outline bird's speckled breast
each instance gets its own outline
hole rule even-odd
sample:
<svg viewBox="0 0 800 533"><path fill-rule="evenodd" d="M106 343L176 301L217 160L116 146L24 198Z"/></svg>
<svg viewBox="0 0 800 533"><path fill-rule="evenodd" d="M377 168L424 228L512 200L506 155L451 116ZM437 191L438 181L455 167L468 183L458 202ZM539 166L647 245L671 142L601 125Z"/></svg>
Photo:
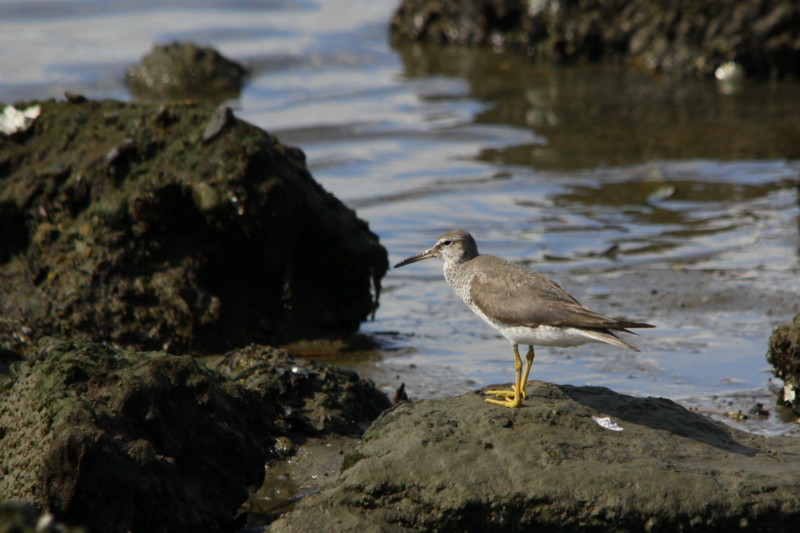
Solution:
<svg viewBox="0 0 800 533"><path fill-rule="evenodd" d="M501 332L503 326L499 323L493 320L483 313L475 304L470 294L470 289L473 278L478 274L474 269L470 267L468 260L467 262L455 263L445 262L443 268L444 277L451 288L471 310L494 329Z"/></svg>
<svg viewBox="0 0 800 533"><path fill-rule="evenodd" d="M444 262L443 267L443 271L444 277L451 288L468 306L473 307L472 298L470 297L469 290L474 273L472 273L465 263Z"/></svg>

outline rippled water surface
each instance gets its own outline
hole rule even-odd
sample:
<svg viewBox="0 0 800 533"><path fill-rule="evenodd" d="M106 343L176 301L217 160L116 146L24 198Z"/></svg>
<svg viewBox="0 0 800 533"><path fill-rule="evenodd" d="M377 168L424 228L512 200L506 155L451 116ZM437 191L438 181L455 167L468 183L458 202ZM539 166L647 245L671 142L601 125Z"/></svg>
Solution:
<svg viewBox="0 0 800 533"><path fill-rule="evenodd" d="M787 82L746 82L737 86L720 86L711 81L673 79L622 66L535 67L524 57L490 50L472 51L413 45L391 48L386 25L397 2L368 0L246 1L28 1L0 1L0 101L61 96L65 88L95 98L130 98L122 82L123 71L156 44L178 39L210 44L254 71L241 97L232 103L237 115L304 149L315 178L367 220L388 250L392 264L431 245L442 231L459 227L471 230L483 250L544 271L591 308L657 324L634 339L640 354L598 344L569 349L539 348L532 378L562 383L603 385L631 394L667 396L715 413L748 408L756 401L772 404L767 388L770 372L764 356L771 328L799 312L797 178L800 168L800 84ZM389 392L403 382L412 398L454 394L492 383L508 383L513 377L511 348L452 295L441 276L441 264L431 260L388 273L377 318L362 329L380 342L380 351L347 354L343 362L371 376ZM766 433L797 433L796 423L776 412L766 421L750 421L745 427Z"/></svg>

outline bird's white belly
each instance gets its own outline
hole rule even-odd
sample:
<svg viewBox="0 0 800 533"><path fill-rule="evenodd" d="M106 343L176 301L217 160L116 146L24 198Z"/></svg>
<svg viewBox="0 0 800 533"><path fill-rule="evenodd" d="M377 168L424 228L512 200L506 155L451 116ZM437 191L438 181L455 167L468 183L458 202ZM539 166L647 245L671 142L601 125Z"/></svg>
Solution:
<svg viewBox="0 0 800 533"><path fill-rule="evenodd" d="M568 327L566 328L543 325L534 328L523 326L500 326L492 324L498 331L511 342L515 344L546 346L551 346L568 347L581 345L590 342L599 342L595 339L588 336L580 329Z"/></svg>

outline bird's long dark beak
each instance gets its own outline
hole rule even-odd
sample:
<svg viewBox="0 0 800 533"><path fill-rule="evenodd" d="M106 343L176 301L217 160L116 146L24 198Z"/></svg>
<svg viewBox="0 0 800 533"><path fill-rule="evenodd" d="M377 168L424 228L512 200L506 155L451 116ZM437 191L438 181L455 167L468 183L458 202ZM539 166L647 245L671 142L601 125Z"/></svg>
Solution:
<svg viewBox="0 0 800 533"><path fill-rule="evenodd" d="M407 258L396 264L393 268L398 268L403 266L429 258L436 257L436 253L433 249L429 249L416 255Z"/></svg>

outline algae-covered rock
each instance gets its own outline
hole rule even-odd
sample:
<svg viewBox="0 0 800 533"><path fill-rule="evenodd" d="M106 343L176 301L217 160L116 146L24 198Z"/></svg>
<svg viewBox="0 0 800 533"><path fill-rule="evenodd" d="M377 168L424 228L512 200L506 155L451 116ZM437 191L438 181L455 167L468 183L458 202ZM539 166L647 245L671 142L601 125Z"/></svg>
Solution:
<svg viewBox="0 0 800 533"><path fill-rule="evenodd" d="M217 50L192 43L173 42L161 45L155 45L151 51L142 58L141 62L128 68L125 76L125 80L132 93L142 98L168 97L173 98L207 98L218 101L238 96L247 72L243 66L221 55Z"/></svg>
<svg viewBox="0 0 800 533"><path fill-rule="evenodd" d="M383 393L353 372L294 359L282 350L254 345L229 353L212 369L190 356L176 356L160 352L132 352L85 341L71 342L42 339L29 360L16 363L14 379L0 390L0 499L30 502L68 523L85 526L92 531L223 531L233 526L250 489L259 488L268 463L270 469L281 463L284 475L292 475L291 458L296 447L336 434L356 439L390 402ZM23 506L8 512L8 523L30 523L32 514ZM261 494L285 492L282 481L270 477L260 486ZM0 532L5 519L0 506Z"/></svg>
<svg viewBox="0 0 800 533"><path fill-rule="evenodd" d="M13 138L0 137L0 236L11 236L0 243L0 349L23 351L36 339L48 335L88 338L135 349L163 349L173 352L221 352L253 342L273 343L297 338L350 335L376 310L380 281L388 266L386 252L366 224L311 177L302 150L282 145L275 137L226 113L195 105L151 105L74 99L66 103L42 102L40 115L30 130Z"/></svg>
<svg viewBox="0 0 800 533"><path fill-rule="evenodd" d="M768 362L772 365L774 374L784 382L784 386L780 394L779 402L793 409L796 413L800 414L800 315L796 315L791 324L782 324L774 329L769 340L768 350L766 356Z"/></svg>
<svg viewBox="0 0 800 533"><path fill-rule="evenodd" d="M218 371L253 390L259 391L273 402L283 407L278 412L278 425L282 434L296 438L315 437L330 434L360 437L367 428L391 403L386 395L377 389L370 380L361 379L356 372L311 361L298 361L286 351L264 346L253 345L229 353L214 366Z"/></svg>
<svg viewBox="0 0 800 533"><path fill-rule="evenodd" d="M227 354L213 367L237 382L261 394L268 404L278 406L275 427L278 436L271 445L275 455L268 464L265 480L261 487L252 494L245 507L249 516L249 525L256 526L268 523L287 511L293 502L307 494L319 490L338 474L344 454L352 449L367 427L380 413L391 405L386 395L377 389L371 381L362 379L353 371L334 367L321 363L299 360L280 349L253 345Z"/></svg>
<svg viewBox="0 0 800 533"><path fill-rule="evenodd" d="M791 531L800 518L800 440L787 437L761 437L738 431L691 412L666 399L629 397L604 388L561 386L532 381L524 407L515 410L487 405L480 394L400 404L384 413L365 434L358 449L345 460L345 470L330 487L301 501L296 509L271 525L270 532L319 531L710 531Z"/></svg>
<svg viewBox="0 0 800 533"><path fill-rule="evenodd" d="M698 2L690 0L662 3L645 0L547 0L535 1L513 0L404 0L391 20L392 37L397 41L422 41L468 45L483 45L519 50L536 61L549 62L601 61L608 62L628 61L654 70L689 75L728 77L728 71L741 71L750 76L797 77L800 73L800 6L780 0L731 0L720 2Z"/></svg>
<svg viewBox="0 0 800 533"><path fill-rule="evenodd" d="M261 483L275 414L259 401L259 395L208 370L192 357L116 350L100 344L43 339L32 358L18 366L16 380L0 393L0 498L32 502L70 524L84 525L91 531L224 531L233 525L236 512L248 495L248 489Z"/></svg>

